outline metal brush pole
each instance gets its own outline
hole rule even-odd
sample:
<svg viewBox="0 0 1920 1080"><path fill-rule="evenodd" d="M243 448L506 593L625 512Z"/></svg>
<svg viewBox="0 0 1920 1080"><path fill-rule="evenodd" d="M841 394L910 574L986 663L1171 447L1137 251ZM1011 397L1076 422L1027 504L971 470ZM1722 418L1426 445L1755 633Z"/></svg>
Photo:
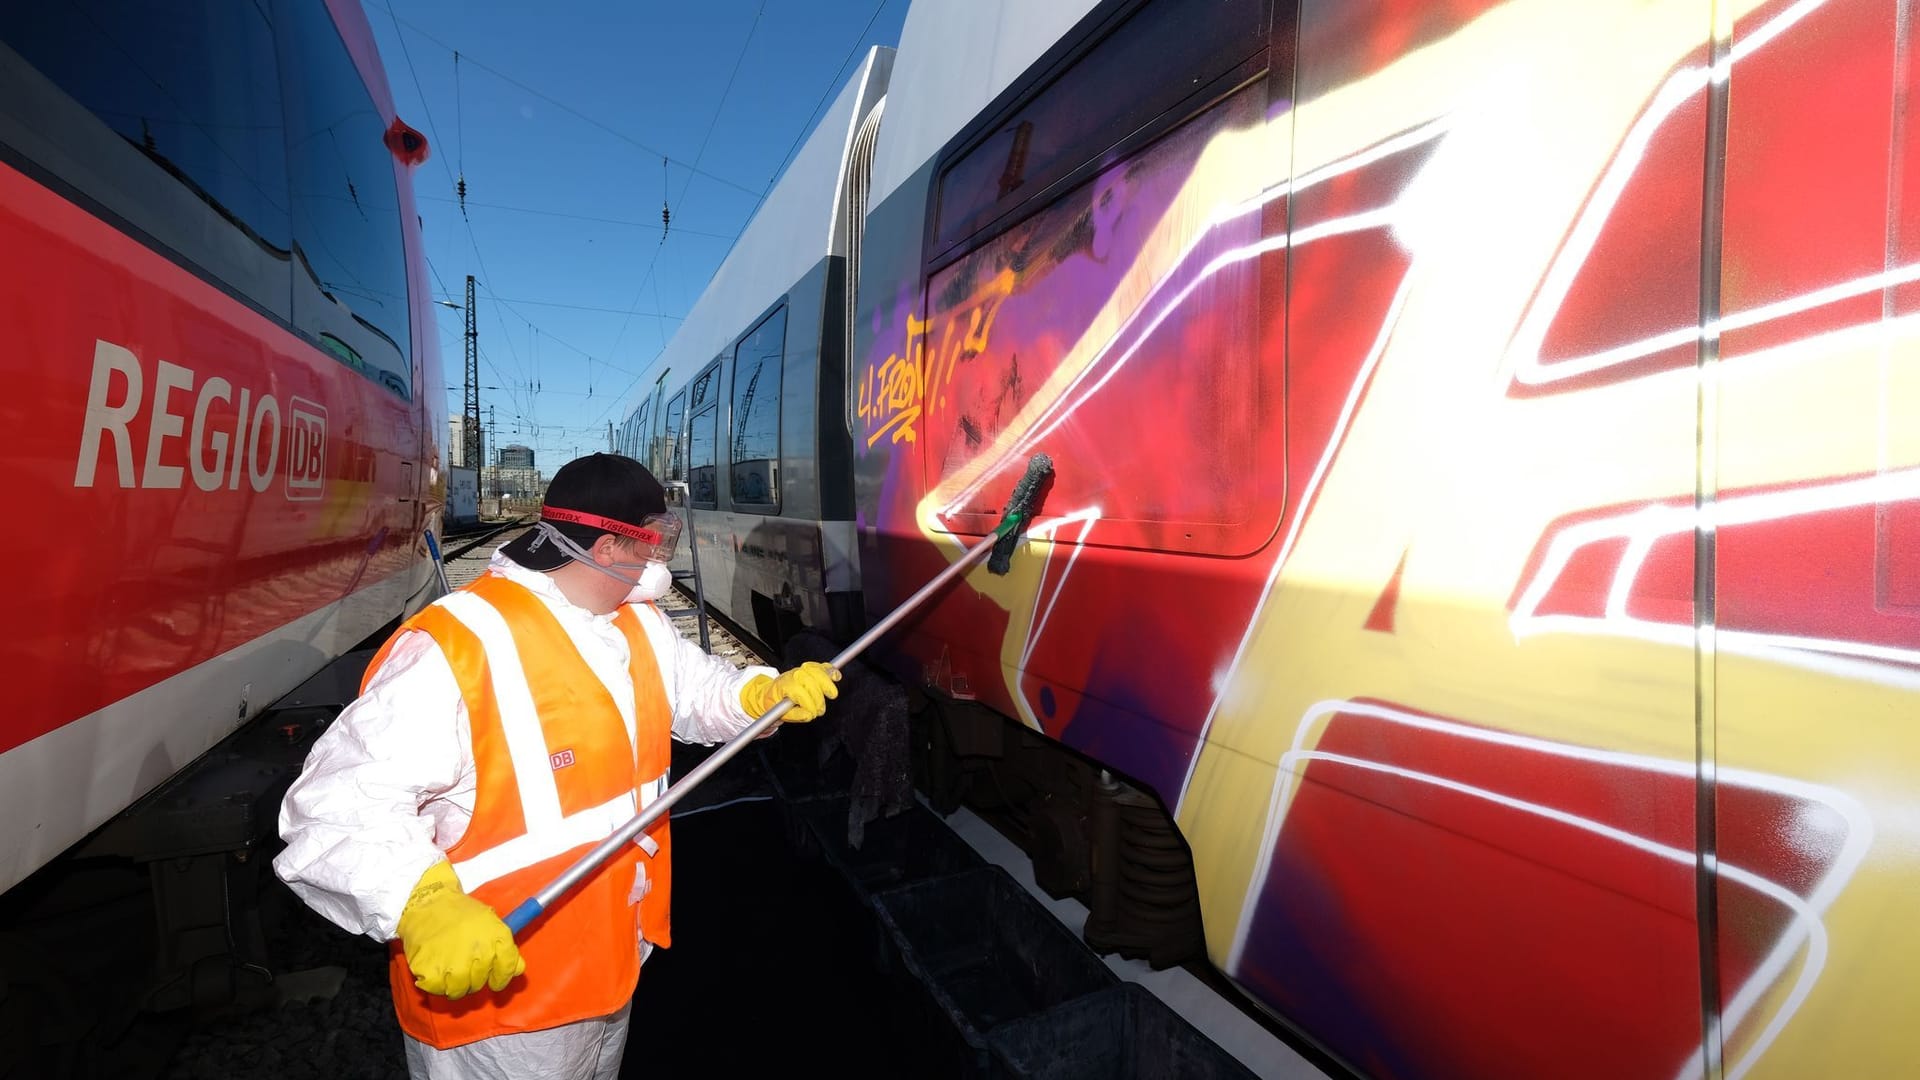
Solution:
<svg viewBox="0 0 1920 1080"><path fill-rule="evenodd" d="M437 579L442 589L442 596L452 592L452 587L445 569L444 557L437 537L431 528L424 533Z"/></svg>
<svg viewBox="0 0 1920 1080"><path fill-rule="evenodd" d="M508 914L504 921L516 935L568 890L666 812L689 790L697 785L780 719L794 703L783 698L635 816L537 893ZM1054 468L1050 456L1038 452L1029 461L1027 470L1010 495L1003 520L995 530L921 588L834 658L830 665L839 670L929 597L991 552L996 556L989 564L990 572L1004 573L1023 524L1032 517L1043 484Z"/></svg>
<svg viewBox="0 0 1920 1080"><path fill-rule="evenodd" d="M505 916L505 923L515 935L569 889L664 814L686 794L772 726L794 703L784 698L720 748L627 823L568 868L544 888ZM830 661L839 670L906 617L928 597L985 557L1001 539L1002 530L996 530L922 587Z"/></svg>

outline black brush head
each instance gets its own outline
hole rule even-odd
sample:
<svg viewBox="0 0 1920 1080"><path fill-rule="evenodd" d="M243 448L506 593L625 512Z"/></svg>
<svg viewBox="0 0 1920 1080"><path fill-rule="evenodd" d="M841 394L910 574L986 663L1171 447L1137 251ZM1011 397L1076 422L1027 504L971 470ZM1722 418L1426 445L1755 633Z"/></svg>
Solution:
<svg viewBox="0 0 1920 1080"><path fill-rule="evenodd" d="M1054 472L1052 458L1044 453L1037 453L1030 459L1027 470L1010 495L997 539L989 556L988 565L989 572L1004 575L1009 571L1011 554L1023 536L1026 523L1034 516L1044 485Z"/></svg>
<svg viewBox="0 0 1920 1080"><path fill-rule="evenodd" d="M1041 486L1054 470L1050 455L1038 452L1031 458L1025 473L1011 494L1005 512L1007 516L1019 515L1024 518L1030 518Z"/></svg>

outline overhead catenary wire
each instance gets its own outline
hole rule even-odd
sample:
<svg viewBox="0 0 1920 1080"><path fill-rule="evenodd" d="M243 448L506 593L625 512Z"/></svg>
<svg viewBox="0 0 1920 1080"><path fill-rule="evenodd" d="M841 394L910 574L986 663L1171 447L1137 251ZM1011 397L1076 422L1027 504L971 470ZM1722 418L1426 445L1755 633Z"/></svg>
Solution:
<svg viewBox="0 0 1920 1080"><path fill-rule="evenodd" d="M632 304L623 319L612 346L608 350L610 355L615 353L628 325L632 317L638 310L638 306L648 284L653 278L660 254L665 248L664 242L655 247ZM627 394L644 378L644 374L634 376L633 381L596 417L596 421L603 420L625 400ZM660 351L664 352L664 343ZM656 292L656 306L658 299Z"/></svg>
<svg viewBox="0 0 1920 1080"><path fill-rule="evenodd" d="M430 257L426 256L423 251L423 258L440 289L441 293L451 298L452 294L451 290L447 288L446 284Z"/></svg>
<svg viewBox="0 0 1920 1080"><path fill-rule="evenodd" d="M525 366L520 362L517 349L503 315L501 306L496 303L491 307L502 337L505 342L515 371L519 378L505 380L511 385L519 388L523 391L532 385ZM512 400L516 406L532 412L531 399L522 400L516 398ZM510 396L515 391L509 390Z"/></svg>
<svg viewBox="0 0 1920 1080"><path fill-rule="evenodd" d="M429 104L410 53L402 26L410 27L455 55L454 66L457 81L459 62L458 53L425 33L412 23L399 18L392 8L381 5L372 5L384 7L395 26L395 33L412 82L419 97L430 139L436 144L444 145L439 137ZM486 265L470 221L465 212L465 185L463 172L457 179L447 161L447 154L436 155L441 163L441 167L461 204L463 222L474 257L481 270L481 280L491 281L491 274ZM516 381L501 374L482 350L481 355L503 383L512 388ZM461 134L463 143L463 123L462 106L457 99L456 106L457 134ZM506 340L516 368L520 365L511 339L509 335ZM435 276L443 292L450 292L434 268ZM500 321L504 337L506 328L496 306L496 320ZM519 382L523 385L531 383L523 377ZM464 147L460 146L457 152L463 157ZM530 401L527 410L532 411ZM509 388L509 395L514 392Z"/></svg>
<svg viewBox="0 0 1920 1080"><path fill-rule="evenodd" d="M730 94L764 13L765 0L761 0L718 100L677 201L683 202L694 175L705 175L699 166ZM668 158L662 154L663 180L662 232L660 241L636 291L628 317L624 318L608 351L610 356L616 353L631 321L631 312L636 311L650 280L656 289L656 308L660 307L658 300L656 271L660 252L668 237L671 216L668 195L671 180L666 171ZM631 385L613 402L615 408L631 389ZM666 337L663 324L656 324L660 331L664 351ZM739 239L737 232L728 248ZM634 385L640 380L636 375Z"/></svg>
<svg viewBox="0 0 1920 1080"><path fill-rule="evenodd" d="M665 310L660 294L660 278L657 273L653 276L652 284L656 310ZM658 320L655 325L660 338L659 351L663 353L668 342L667 336L665 332L664 320ZM634 378L638 379L640 375L636 374Z"/></svg>
<svg viewBox="0 0 1920 1080"><path fill-rule="evenodd" d="M485 297L495 303L495 316L501 327L503 336L518 365L517 350L500 309L504 308L506 312L526 325L535 342L544 337L586 359L589 364L589 381L595 363L623 375L636 376L634 372L604 360L556 335L515 308L514 304L540 305L545 302L500 297L482 282L480 288ZM533 395L563 393L546 390L538 373L537 345L531 356L533 371L516 379L501 373L483 349L480 355L503 385L484 387L496 391L505 389L516 406L525 408L530 415L536 413ZM592 393L563 392L568 396L593 397ZM619 309L605 308L589 309L612 313L619 313ZM441 280L438 271L428 260L436 280ZM556 305L551 306L583 307L579 305Z"/></svg>
<svg viewBox="0 0 1920 1080"><path fill-rule="evenodd" d="M800 127L798 133L763 189L756 194L756 201L753 208L746 217L745 223L750 224L791 158L812 128L817 116L839 87L843 74L856 55L890 0L880 0L829 80L820 98ZM664 243L658 246L643 276L632 306L636 310L649 281L653 279L660 250L664 247ZM633 380L597 418L603 420L628 397L644 376L635 376ZM746 224L734 235L733 240L720 262L723 266L725 261L746 231ZM624 335L629 320L624 320L609 353L613 354ZM660 303L656 293L656 307ZM666 348L663 341L661 352ZM742 56L746 50L743 45ZM736 73L739 65L737 60Z"/></svg>
<svg viewBox="0 0 1920 1080"><path fill-rule="evenodd" d="M464 118L463 67L472 63L501 81L636 148L663 158L663 196L660 239L638 286L633 302L623 309L563 302L508 298L487 290L518 378L502 378L532 422L536 422L537 395L545 391L539 364L538 336L546 329L512 304L622 314L620 326L607 353L591 352L558 338L564 348L584 358L588 399L607 396L601 366L634 379L622 394L611 402L609 411L624 404L624 398L648 372L635 373L605 359L617 354L634 317L655 318L662 351L669 337L663 320L681 321L685 316L666 314L661 298L660 276L669 264L662 261L667 242L676 234L728 241L728 253L738 244L740 232L724 233L688 228L674 220L697 175L754 197L755 213L804 138L864 40L890 0L882 0L869 16L849 53L836 70L823 97L811 111L765 189L759 191L704 168L704 153L711 143L764 16L765 0L760 0L692 162L662 152L625 131L620 130L504 71L457 49L422 26L398 15L384 0L375 0L372 6L386 8L407 59L411 79L420 97L430 131L435 127L406 38L413 34L446 52L451 59L455 84L457 141L451 154L442 156L442 166L454 188L452 199L426 194L423 199L452 203L460 208L472 255L483 279L493 279L469 212L481 208L639 228L645 223L534 207L468 201L464 172ZM534 339L527 356L522 358L506 326L507 314L525 323ZM687 170L679 189L672 188L670 168L677 166ZM640 303L650 287L655 300L655 311L641 311ZM448 291L436 265L433 278L444 294Z"/></svg>
<svg viewBox="0 0 1920 1080"><path fill-rule="evenodd" d="M466 201L467 187L464 171L463 96L460 88L459 53L456 49L452 54L455 86L456 116L456 132L457 144L455 149L458 178L456 189L459 206L463 219L467 217Z"/></svg>
<svg viewBox="0 0 1920 1080"><path fill-rule="evenodd" d="M544 326L528 318L512 305L519 303L531 303L493 295L491 290L487 290L488 298L497 302L516 318L527 324L531 331L564 348L600 365L625 374L633 374L557 336ZM594 309L618 313L616 309L603 309Z"/></svg>
<svg viewBox="0 0 1920 1080"><path fill-rule="evenodd" d="M643 312L632 309L573 304L524 298L501 297L493 292L483 281L479 284L487 299L494 301L496 318L518 365L517 352L498 309L502 308L527 325L530 331L537 332L585 358L588 363L589 392L585 396L573 391L565 396L580 396L587 400L597 396L593 390L593 368L595 364L638 381L641 375L589 352L557 336L516 309L514 305L549 307L631 316L635 315L663 320L681 321L684 317L657 311ZM506 386L509 395L534 391L537 386L537 380L524 376L518 381L502 374L482 349L480 356ZM447 289L438 270L429 259L428 265L446 298L451 300L451 291ZM598 430L598 417L596 423L588 425L583 431L592 434ZM655 284L656 305L658 305L658 284L656 279ZM479 259L478 244L474 243L474 254ZM538 388L541 393L561 393ZM518 398L513 397L515 405L521 404ZM529 400L527 407L531 410L532 404ZM501 387L488 387L497 391ZM661 334L664 342L664 326Z"/></svg>
<svg viewBox="0 0 1920 1080"><path fill-rule="evenodd" d="M628 314L628 309L620 307L596 306L535 299L511 297L490 297L504 303L528 306L558 308L610 314ZM653 311L635 311L631 314L643 317L680 321L685 317Z"/></svg>
<svg viewBox="0 0 1920 1080"><path fill-rule="evenodd" d="M390 7L385 7L387 12L394 23L396 37L398 41L411 78L421 103L430 138L433 144L440 144L440 139L432 117L431 110L406 43L405 35L401 30L401 22ZM454 175L444 155L434 155L439 157L442 170L446 175L450 188L457 188Z"/></svg>
<svg viewBox="0 0 1920 1080"><path fill-rule="evenodd" d="M494 313L506 343L515 368L522 376L521 383L531 386L533 379L527 374L527 369L521 362L517 350L501 313L501 305L495 300ZM492 276L478 245L477 240L469 223L466 230L474 256L481 269L480 281L484 283L492 281ZM489 299L493 298L490 286L485 286ZM530 400L527 404L528 412L533 411Z"/></svg>
<svg viewBox="0 0 1920 1080"><path fill-rule="evenodd" d="M652 229L656 224L649 221L640 221L574 213L540 208L485 202L470 199L465 203L466 207L498 210L508 212L544 216L637 228ZM682 234L722 240L732 240L738 233L722 233L688 228L683 224L675 224L674 231ZM452 204L457 203L458 199L428 195L416 195L417 199Z"/></svg>
<svg viewBox="0 0 1920 1080"><path fill-rule="evenodd" d="M753 210L748 216L749 222L770 193L772 188L806 136L812 129L816 117L839 87L845 71L856 55L880 15L892 0L880 0L846 55L827 84L825 89L783 157L758 196Z"/></svg>
<svg viewBox="0 0 1920 1080"><path fill-rule="evenodd" d="M527 298L497 296L488 291L486 298L508 306L516 318L539 327L542 333L559 340L546 325L537 323L513 308L513 305L560 308L610 314L627 314L626 308L575 304ZM334 290L372 299L405 300L406 295L356 286L350 287L332 284ZM436 305L453 304L460 297L445 288L445 281L429 257L426 262L443 295L436 295L432 299ZM683 316L650 311L633 313L645 317L681 321ZM609 363L597 354L592 354L562 340L562 345L583 355L592 355L603 365ZM485 283L476 281L480 289L487 290Z"/></svg>
<svg viewBox="0 0 1920 1080"><path fill-rule="evenodd" d="M724 109L725 104L731 92L765 10L765 0L761 0L721 93L695 156L694 163L676 201L683 202L689 188Z"/></svg>
<svg viewBox="0 0 1920 1080"><path fill-rule="evenodd" d="M448 163L448 155L439 155L442 170L454 192L452 201L460 208L465 233L484 282L491 282L492 276L479 246L467 208L463 158L464 151L463 96L459 89L460 52L410 21L401 19L390 6L375 4L387 10L421 105L431 139L443 146L408 46L403 25L452 55L456 84L456 134L459 140L455 155L461 163L458 178ZM535 414L534 394L540 389L537 377L529 377L520 363L517 350L500 311L501 301L488 287L489 298L495 301L495 317L513 359L513 366L522 373L518 380L505 376L482 350L481 356L507 390L511 400L531 417ZM644 145L502 72L468 57L469 61L510 83L603 130L635 145ZM752 190L703 170L691 170L750 194ZM451 293L435 266L431 268L442 293ZM637 304L628 307L623 313L623 325L635 315ZM527 322L531 329L535 324L516 311L513 315Z"/></svg>
<svg viewBox="0 0 1920 1080"><path fill-rule="evenodd" d="M468 54L463 54L462 58L467 64L480 69L617 138L646 152L651 156L671 156L571 106ZM451 53L456 51L452 46L411 21L402 19L389 7L385 7L390 16L399 24L411 29L422 38ZM756 194L752 188L711 172L689 166L690 170L716 182L750 195Z"/></svg>
<svg viewBox="0 0 1920 1080"><path fill-rule="evenodd" d="M469 218L466 212L466 188L463 163L464 149L463 108L462 96L459 90L459 72L460 54L455 50L434 39L412 23L401 19L391 7L383 6L394 24L395 33L424 114L430 138L434 143L442 145L426 96L408 47L402 25L408 26L452 53L456 88L456 132L459 144L455 149L455 154L462 162L458 178L447 164L447 154L438 155L442 168L454 190L473 255L480 268L482 282L490 282L492 277L481 252ZM496 319L500 324L516 368L520 367L517 352L496 307ZM430 260L429 265L442 291L451 293ZM495 373L510 388L516 381L500 374L496 366ZM534 381L523 376L519 385L531 387ZM527 404L528 412L532 411L530 400ZM495 367L489 358L489 367Z"/></svg>

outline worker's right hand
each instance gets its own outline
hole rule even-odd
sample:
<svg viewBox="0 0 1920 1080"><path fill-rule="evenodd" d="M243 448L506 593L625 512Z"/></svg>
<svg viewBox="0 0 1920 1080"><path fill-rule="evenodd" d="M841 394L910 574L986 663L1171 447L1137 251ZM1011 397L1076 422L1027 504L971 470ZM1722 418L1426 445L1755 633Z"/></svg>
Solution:
<svg viewBox="0 0 1920 1080"><path fill-rule="evenodd" d="M818 662L808 662L774 677L758 674L743 687L740 696L743 709L751 716L760 717L785 697L794 703L782 716L782 722L805 722L819 717L825 711L827 699L837 698L840 672L829 664Z"/></svg>
<svg viewBox="0 0 1920 1080"><path fill-rule="evenodd" d="M397 932L417 988L455 1001L485 986L498 993L526 969L511 932L488 905L464 893L449 862L441 860L421 875L398 920Z"/></svg>

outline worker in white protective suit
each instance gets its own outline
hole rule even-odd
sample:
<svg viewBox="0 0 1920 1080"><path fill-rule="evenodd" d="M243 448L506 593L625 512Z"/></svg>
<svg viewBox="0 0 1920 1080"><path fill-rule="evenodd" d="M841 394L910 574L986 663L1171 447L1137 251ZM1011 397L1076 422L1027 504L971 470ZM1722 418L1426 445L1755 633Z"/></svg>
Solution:
<svg viewBox="0 0 1920 1080"><path fill-rule="evenodd" d="M528 1077L611 1080L619 1071L639 967L652 948L669 946L670 838L665 815L533 921L517 941L498 915L531 896L666 789L671 739L708 744L726 741L783 698L794 700L784 721L812 720L836 694L837 671L814 662L778 675L771 667L740 670L684 641L652 601L666 592L680 522L667 512L662 486L638 461L599 453L567 464L553 477L537 527L501 549L481 579L437 601L405 623L372 660L357 698L317 741L282 806L276 872L310 907L344 929L390 942L390 981L412 1078Z"/></svg>

